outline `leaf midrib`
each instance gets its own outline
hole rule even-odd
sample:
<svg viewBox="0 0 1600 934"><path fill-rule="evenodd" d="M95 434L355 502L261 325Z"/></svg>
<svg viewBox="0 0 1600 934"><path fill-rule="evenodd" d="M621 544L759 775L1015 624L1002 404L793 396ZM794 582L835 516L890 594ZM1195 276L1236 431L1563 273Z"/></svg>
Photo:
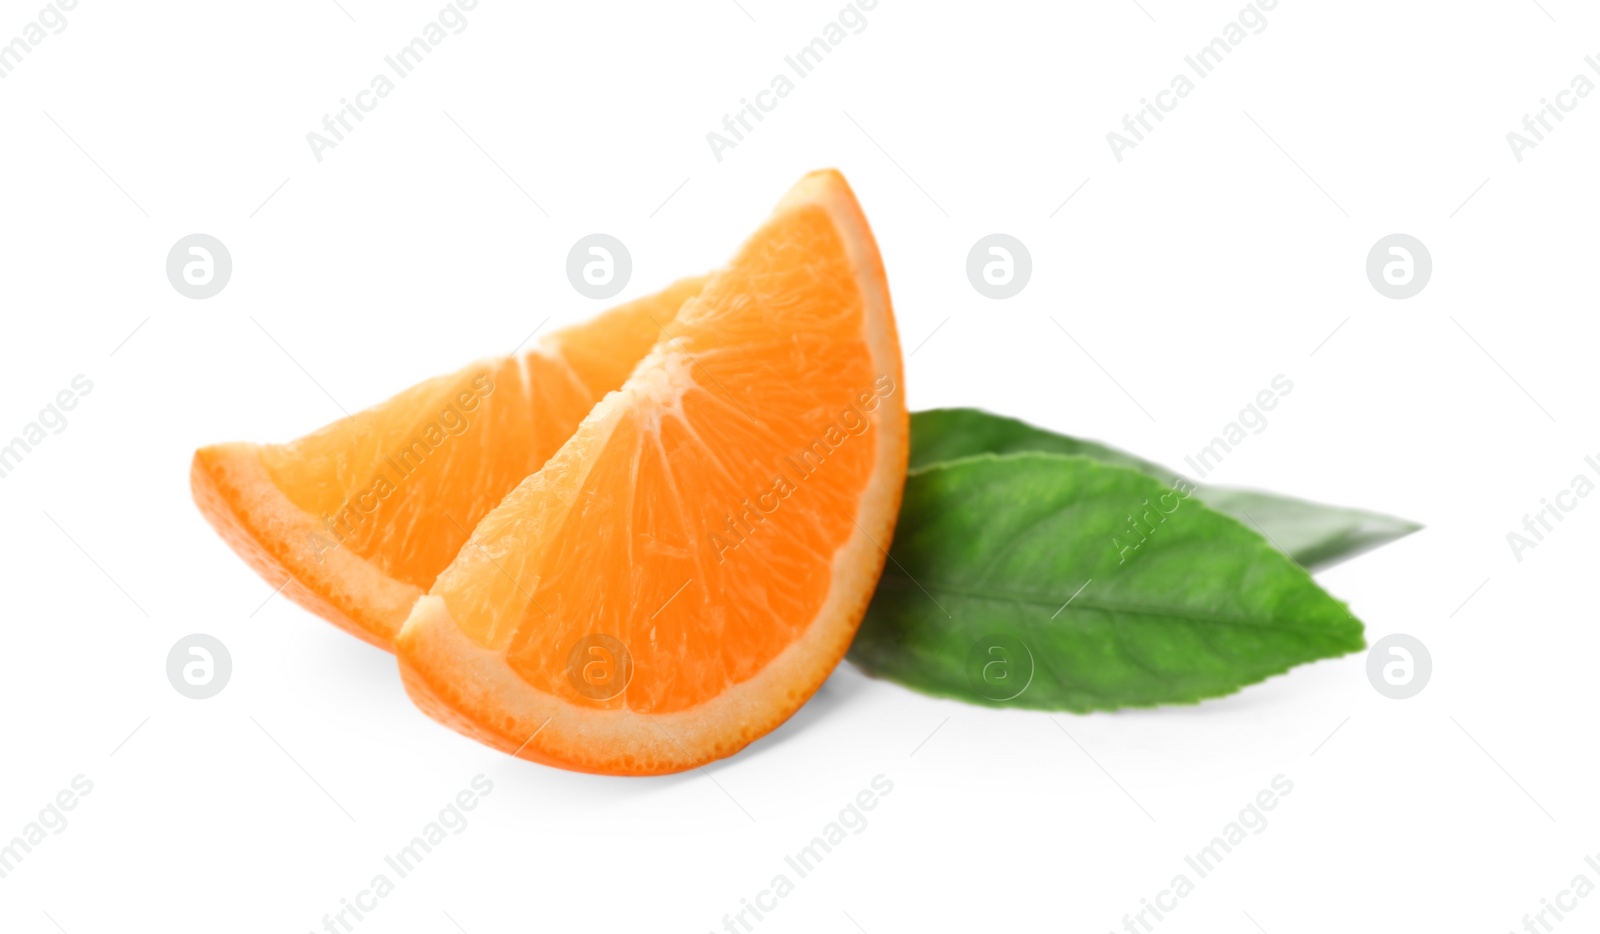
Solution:
<svg viewBox="0 0 1600 934"><path fill-rule="evenodd" d="M1276 630L1325 637L1339 635L1336 630L1307 628L1283 623L1272 619L1258 622L1178 611L1164 608L1113 603L1092 599L1072 600L1066 610L1080 608L1108 614L1119 613L1136 613L1149 616L1160 616L1197 623ZM993 600L1047 608L1057 606L1053 601L1030 596L1020 596L1008 593L970 591L938 583L928 584L905 575L886 571L881 578L924 589L971 599Z"/></svg>

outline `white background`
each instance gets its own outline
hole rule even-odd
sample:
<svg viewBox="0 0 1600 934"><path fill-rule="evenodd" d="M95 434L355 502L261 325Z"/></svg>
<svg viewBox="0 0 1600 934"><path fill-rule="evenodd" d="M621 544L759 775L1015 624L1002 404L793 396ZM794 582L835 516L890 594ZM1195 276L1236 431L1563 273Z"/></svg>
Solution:
<svg viewBox="0 0 1600 934"><path fill-rule="evenodd" d="M838 0L548 4L488 0L320 164L304 138L438 13L439 2L83 3L0 84L1 436L8 439L78 373L94 382L68 423L0 482L6 649L0 653L0 838L10 838L80 772L95 784L69 819L0 883L0 929L19 932L315 931L478 773L495 783L463 833L448 840L355 929L376 932L716 931L878 773L895 783L870 820L756 927L760 931L1116 930L1279 773L1295 784L1269 822L1155 929L1165 932L1508 931L1570 884L1600 846L1593 749L1600 496L1588 499L1519 563L1505 537L1600 454L1595 405L1598 93L1517 163L1504 136L1600 55L1600 14L1575 0L1475 4L1283 1L1210 78L1119 164L1104 137L1239 13L1238 1L937 4L887 0L738 147L714 159L704 137L838 14ZM644 780L590 777L510 760L431 722L407 703L392 662L267 588L206 526L188 497L188 458L206 442L290 439L415 382L599 310L564 278L567 247L595 230L621 237L635 258L627 299L723 261L801 173L832 164L847 173L877 231L895 299L912 408L974 404L1180 466L1280 372L1295 390L1211 479L1390 512L1426 523L1426 531L1319 576L1379 636L1406 631L1432 649L1434 680L1412 701L1385 700L1368 683L1361 654L1321 663L1203 706L1092 717L988 710L927 698L844 667L788 725L730 760L680 776ZM179 697L163 672L169 646L191 631L215 634L232 649L234 679L214 700ZM1416 235L1432 250L1434 279L1415 299L1386 300L1364 276L1368 248L1394 231ZM1016 299L983 300L964 278L970 245L999 230L1031 247L1034 279ZM233 279L215 299L186 300L165 279L168 248L195 231L217 235L233 252ZM2 0L0 42L20 34L40 0ZM1589 897L1557 930L1600 925L1600 897Z"/></svg>

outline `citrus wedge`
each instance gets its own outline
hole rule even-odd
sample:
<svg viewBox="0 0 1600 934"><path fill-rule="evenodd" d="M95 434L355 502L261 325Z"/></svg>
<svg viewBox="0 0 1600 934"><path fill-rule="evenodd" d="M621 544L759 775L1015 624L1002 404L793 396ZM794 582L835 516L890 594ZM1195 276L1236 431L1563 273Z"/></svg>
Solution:
<svg viewBox="0 0 1600 934"><path fill-rule="evenodd" d="M684 308L618 393L602 399L558 453L487 515L410 615L396 640L396 652L410 697L429 715L473 738L526 759L581 771L640 775L681 771L730 754L777 727L815 692L847 650L878 579L890 543L905 475L909 439L899 347L881 260L864 216L841 174L809 174L783 199L772 216Z"/></svg>
<svg viewBox="0 0 1600 934"><path fill-rule="evenodd" d="M454 557L476 523L512 489L556 452L598 400L619 386L705 279L685 279L656 294L612 309L587 322L547 335L524 354L482 360L457 372L422 382L379 404L284 445L230 443L199 449L192 462L190 486L203 514L235 551L272 585L299 604L370 643L387 649L415 601Z"/></svg>

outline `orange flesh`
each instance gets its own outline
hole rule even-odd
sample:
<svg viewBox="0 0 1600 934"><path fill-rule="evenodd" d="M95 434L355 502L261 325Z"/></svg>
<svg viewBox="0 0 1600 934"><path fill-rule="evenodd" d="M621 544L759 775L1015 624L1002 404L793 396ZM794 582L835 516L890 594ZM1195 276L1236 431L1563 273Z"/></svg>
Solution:
<svg viewBox="0 0 1600 934"><path fill-rule="evenodd" d="M500 656L527 689L579 709L659 715L693 711L756 677L821 620L829 600L851 607L827 641L827 656L804 668L807 682L785 690L774 722L730 725L738 746L775 725L817 687L847 646L877 575L840 570L841 550L851 543L857 564L881 566L877 540L887 547L904 472L906 425L898 356L875 248L860 221L872 267L864 270L841 235L838 209L802 203L775 215L681 313L618 395L600 404L563 450L489 514L432 590L470 643ZM426 679L453 677L430 644L432 619L420 604L400 637L400 655L413 695L433 714L483 739L514 719L422 684ZM616 638L632 657L632 680L617 695L599 700L578 691L567 663L574 646L596 633ZM618 752L622 764L562 761L533 743L521 755L599 771L665 771L688 766L641 766L632 753ZM810 182L859 211L836 173ZM835 593L842 574L860 594ZM462 684L460 695L479 695L478 685ZM453 676L484 681L464 668ZM516 739L489 739L509 749Z"/></svg>
<svg viewBox="0 0 1600 934"><path fill-rule="evenodd" d="M290 582L284 593L363 638L387 647L415 596L426 590L452 559L478 521L512 489L556 452L599 399L619 387L687 299L700 291L705 279L684 279L660 293L614 308L587 322L546 336L521 356L494 358L419 384L379 404L294 441L279 445L224 445L197 451L194 474L196 500L228 541L275 586ZM347 552L373 568L360 570L384 586L382 600L362 581L340 579L337 563L325 560L330 551Z"/></svg>

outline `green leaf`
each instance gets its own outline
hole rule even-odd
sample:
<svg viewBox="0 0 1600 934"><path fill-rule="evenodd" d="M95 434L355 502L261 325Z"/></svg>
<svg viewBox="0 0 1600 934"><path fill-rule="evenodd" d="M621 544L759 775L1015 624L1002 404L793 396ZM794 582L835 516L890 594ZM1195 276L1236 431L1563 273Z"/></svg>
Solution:
<svg viewBox="0 0 1600 934"><path fill-rule="evenodd" d="M1252 530L1136 469L1102 463L1085 456L1024 453L999 456L987 454L923 466L909 475L891 556L849 656L863 670L924 692L981 704L1083 712L1171 703L1191 703L1229 693L1304 663L1364 649L1363 626L1303 570Z"/></svg>
<svg viewBox="0 0 1600 934"><path fill-rule="evenodd" d="M1209 506L1257 529L1273 544L1307 568L1316 571L1420 530L1421 525L1377 513L1320 504L1264 492L1196 484L1198 497ZM1086 456L1105 463L1137 469L1171 487L1184 477L1174 471L1110 447L1046 431L1019 421L968 408L921 411L912 415L910 468L914 470L928 465L983 453L1004 454L1030 451Z"/></svg>
<svg viewBox="0 0 1600 934"><path fill-rule="evenodd" d="M1418 524L1381 514L1327 505L1256 491L1204 485L1198 485L1196 495L1211 508L1231 516L1259 531L1274 545L1308 570L1320 570L1408 535L1422 527Z"/></svg>
<svg viewBox="0 0 1600 934"><path fill-rule="evenodd" d="M1156 478L1170 487L1180 475L1161 466L1099 443L1074 438L1040 429L1021 421L970 408L949 408L916 412L911 414L911 446L908 468L913 471L934 464L986 453L998 455L1025 452L1042 452L1066 455L1083 455L1102 462L1133 468Z"/></svg>

